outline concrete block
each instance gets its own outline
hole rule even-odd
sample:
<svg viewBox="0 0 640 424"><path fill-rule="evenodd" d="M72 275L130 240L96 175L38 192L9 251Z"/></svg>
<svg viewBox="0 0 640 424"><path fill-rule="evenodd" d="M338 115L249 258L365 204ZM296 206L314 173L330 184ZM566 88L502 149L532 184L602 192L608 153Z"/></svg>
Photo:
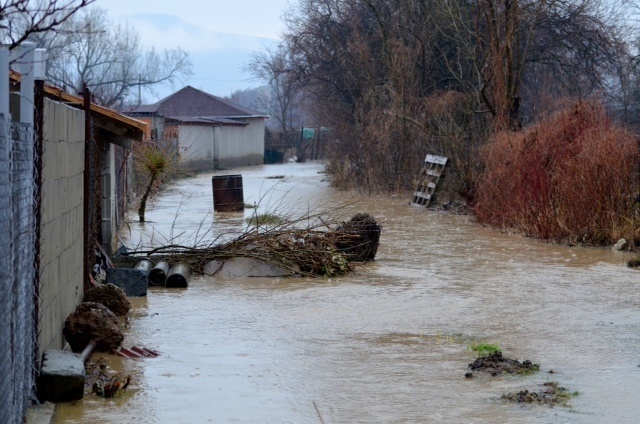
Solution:
<svg viewBox="0 0 640 424"><path fill-rule="evenodd" d="M111 283L122 289L128 297L138 297L147 295L148 283L148 271L132 269L108 268L106 274L106 283Z"/></svg>
<svg viewBox="0 0 640 424"><path fill-rule="evenodd" d="M53 422L53 418L55 410L55 404L49 402L45 402L38 405L34 405L27 408L25 419L26 424L50 424Z"/></svg>
<svg viewBox="0 0 640 424"><path fill-rule="evenodd" d="M50 349L44 352L40 376L38 379L38 394L40 399L44 401L59 402L65 402L83 399L85 381L86 377L83 359L81 355L70 352Z"/></svg>

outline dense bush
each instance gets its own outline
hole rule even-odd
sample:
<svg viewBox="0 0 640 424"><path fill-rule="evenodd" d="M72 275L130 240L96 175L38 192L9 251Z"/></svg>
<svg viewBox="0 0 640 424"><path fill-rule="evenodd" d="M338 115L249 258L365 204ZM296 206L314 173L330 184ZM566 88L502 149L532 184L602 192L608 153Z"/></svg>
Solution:
<svg viewBox="0 0 640 424"><path fill-rule="evenodd" d="M485 168L477 187L478 199L475 210L479 222L506 228L514 228L530 236L546 239L598 245L614 243L623 236L631 243L638 239L639 216L638 211L639 178L638 171L639 152L637 143L632 134L610 122L601 104L582 102L545 120L523 132L502 132L484 148L483 157Z"/></svg>

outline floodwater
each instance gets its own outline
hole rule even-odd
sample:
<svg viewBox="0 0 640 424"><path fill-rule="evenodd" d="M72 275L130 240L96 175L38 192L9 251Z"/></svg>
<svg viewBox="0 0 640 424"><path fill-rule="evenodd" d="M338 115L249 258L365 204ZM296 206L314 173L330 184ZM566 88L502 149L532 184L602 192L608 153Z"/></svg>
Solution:
<svg viewBox="0 0 640 424"><path fill-rule="evenodd" d="M160 358L135 360L107 357L111 369L133 376L128 392L115 400L89 397L80 402L57 406L56 422L63 423L412 423L640 423L640 271L624 267L629 254L600 249L556 246L474 225L471 218L434 212L408 205L408 199L359 199L355 209L372 214L384 227L376 261L361 267L351 275L334 279L282 278L225 279L195 276L187 289L151 289L146 298L135 299L124 347L143 346L162 351ZM150 203L147 224L134 223L121 235L128 244L201 241L216 235L206 227L232 229L243 225L243 215L212 213L211 174L176 182ZM259 210L313 210L320 205L352 201L349 194L331 189L319 163L275 165L234 170L243 175L246 202L260 204ZM541 372L527 376L490 376L479 373L472 380L464 377L475 356L468 346L477 342L499 344L507 357L540 363ZM567 407L511 404L499 399L506 392L541 389L538 385L551 380L578 394ZM246 209L244 219L255 212ZM282 175L284 179L265 178Z"/></svg>

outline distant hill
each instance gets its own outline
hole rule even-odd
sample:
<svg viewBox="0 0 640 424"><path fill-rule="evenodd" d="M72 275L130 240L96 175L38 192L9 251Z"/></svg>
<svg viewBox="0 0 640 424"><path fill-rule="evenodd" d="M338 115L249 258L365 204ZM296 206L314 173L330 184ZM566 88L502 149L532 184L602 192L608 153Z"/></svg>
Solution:
<svg viewBox="0 0 640 424"><path fill-rule="evenodd" d="M250 60L253 52L274 46L277 40L273 39L216 32L214 28L202 28L184 21L174 16L162 14L145 13L121 16L114 19L119 22L128 22L139 31L142 45L157 48L172 48L178 46L189 52L193 65L194 74L187 83L194 87L220 97L229 96L235 91L249 89L261 85L260 81L252 80L252 76L242 69ZM146 98L145 103L151 103L181 88L184 84L172 88L168 85L157 90L156 98Z"/></svg>

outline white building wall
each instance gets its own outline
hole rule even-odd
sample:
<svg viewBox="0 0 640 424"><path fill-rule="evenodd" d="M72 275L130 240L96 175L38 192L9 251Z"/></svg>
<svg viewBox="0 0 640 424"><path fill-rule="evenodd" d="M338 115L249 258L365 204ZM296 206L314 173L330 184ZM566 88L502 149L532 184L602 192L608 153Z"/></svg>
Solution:
<svg viewBox="0 0 640 424"><path fill-rule="evenodd" d="M249 125L243 127L235 126L225 126L215 127L215 152L214 154L217 167L222 168L261 164L264 162L264 139L265 123L263 118L249 119Z"/></svg>
<svg viewBox="0 0 640 424"><path fill-rule="evenodd" d="M184 168L191 170L212 170L214 167L214 128L210 126L186 125L181 125L179 128L179 146L181 165Z"/></svg>

